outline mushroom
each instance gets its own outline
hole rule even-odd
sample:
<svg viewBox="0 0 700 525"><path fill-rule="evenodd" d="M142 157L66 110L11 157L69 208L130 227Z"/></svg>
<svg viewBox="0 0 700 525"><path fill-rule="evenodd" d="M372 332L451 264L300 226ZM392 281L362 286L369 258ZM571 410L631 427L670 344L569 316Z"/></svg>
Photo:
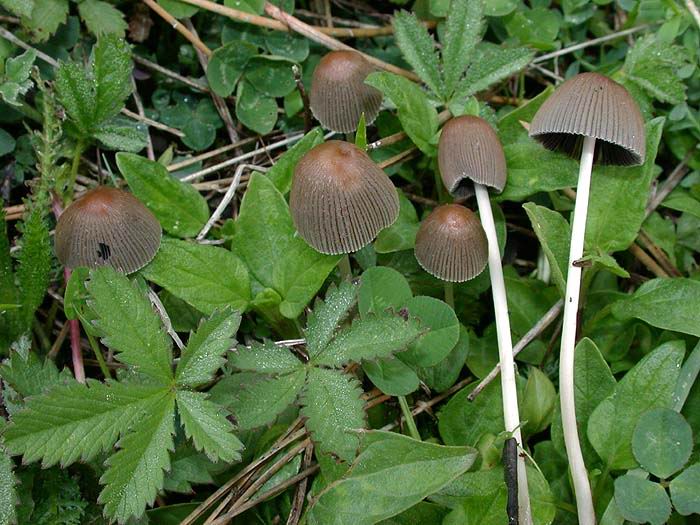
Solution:
<svg viewBox="0 0 700 525"><path fill-rule="evenodd" d="M560 399L564 437L575 493L580 525L594 525L595 515L589 482L580 446L576 420L574 390L574 352L582 268L575 263L583 256L583 250L592 165L596 160L602 164L641 165L645 156L645 139L644 122L638 106L624 87L610 79L597 73L582 73L566 81L543 103L530 124L529 134L548 149L562 151L571 156L580 156L580 164L577 195L573 215L561 340L559 377L560 383Z"/></svg>
<svg viewBox="0 0 700 525"><path fill-rule="evenodd" d="M475 192L481 219L488 245L488 261L497 331L505 429L517 440L518 446L522 448L522 441L516 387L514 362L507 301L499 247L487 187L502 191L506 181L506 165L504 153L497 134L485 120L475 116L466 115L450 119L443 128L438 145L438 163L442 179L449 192L456 197L466 197ZM517 471L518 479L518 496L520 523L528 524L532 523L525 466L523 455L518 453Z"/></svg>
<svg viewBox="0 0 700 525"><path fill-rule="evenodd" d="M422 268L432 275L446 282L445 293L447 302L454 307L452 283L470 280L481 273L487 264L488 254L487 240L481 224L475 214L469 209L457 204L447 204L435 208L421 224L416 236L415 249L415 257Z"/></svg>
<svg viewBox="0 0 700 525"><path fill-rule="evenodd" d="M359 52L347 50L329 52L321 59L313 73L309 99L311 111L316 119L326 128L336 132L351 133L356 130L361 116L364 112L366 124L371 124L378 114L382 100L382 93L375 88L364 83L366 77L375 69Z"/></svg>
<svg viewBox="0 0 700 525"><path fill-rule="evenodd" d="M153 259L160 245L161 237L161 227L155 216L132 194L115 188L101 186L89 191L70 205L60 216L55 231L55 250L59 261L69 268L84 266L92 268L107 265L127 274L137 271Z"/></svg>
<svg viewBox="0 0 700 525"><path fill-rule="evenodd" d="M328 141L313 148L302 157L295 168L290 197L290 211L299 235L316 250L325 254L347 254L358 250L371 242L381 230L393 224L399 214L399 202L397 192L388 176L360 149L351 143L340 141ZM349 264L346 256L342 265ZM344 274L349 269L343 265Z"/></svg>

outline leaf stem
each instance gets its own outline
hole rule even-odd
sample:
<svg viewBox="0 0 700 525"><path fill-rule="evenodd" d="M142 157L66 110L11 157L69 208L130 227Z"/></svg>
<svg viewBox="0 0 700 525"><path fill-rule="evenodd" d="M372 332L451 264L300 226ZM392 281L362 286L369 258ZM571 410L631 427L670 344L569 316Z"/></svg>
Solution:
<svg viewBox="0 0 700 525"><path fill-rule="evenodd" d="M352 272L350 263L349 254L344 254L340 261L339 261L338 265L341 275L342 280L352 281Z"/></svg>
<svg viewBox="0 0 700 525"><path fill-rule="evenodd" d="M444 293L445 301L453 310L455 306L454 295L454 286L452 282L444 281Z"/></svg>
<svg viewBox="0 0 700 525"><path fill-rule="evenodd" d="M74 187L80 163L80 159L85 147L83 140L79 139L76 143L73 155L69 177L68 185L65 196L64 202L64 206L68 205L72 202L74 193Z"/></svg>
<svg viewBox="0 0 700 525"><path fill-rule="evenodd" d="M415 440L421 441L421 438L405 396L398 396L398 399L401 410L410 434Z"/></svg>
<svg viewBox="0 0 700 525"><path fill-rule="evenodd" d="M98 344L95 338L86 330L85 330L88 340L97 360L99 366L101 371L106 379L110 379L111 375Z"/></svg>

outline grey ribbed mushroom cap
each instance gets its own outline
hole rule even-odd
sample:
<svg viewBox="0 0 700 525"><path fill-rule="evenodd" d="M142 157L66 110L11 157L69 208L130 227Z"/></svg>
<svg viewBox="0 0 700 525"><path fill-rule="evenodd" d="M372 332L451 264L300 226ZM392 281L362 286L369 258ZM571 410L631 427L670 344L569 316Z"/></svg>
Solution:
<svg viewBox="0 0 700 525"><path fill-rule="evenodd" d="M471 279L483 272L488 260L488 246L486 236L480 221L472 211L458 204L448 204L437 207L422 223L416 236L415 255L418 262L428 273L442 280L452 282L463 282Z"/></svg>
<svg viewBox="0 0 700 525"><path fill-rule="evenodd" d="M469 197L473 192L472 181L493 188L500 192L505 186L507 173L505 157L502 146L496 133L488 122L476 116L465 115L451 119L443 127L438 146L438 163L443 183L453 197Z"/></svg>
<svg viewBox="0 0 700 525"><path fill-rule="evenodd" d="M636 165L643 163L646 151L644 121L638 106L627 90L620 84L598 73L581 73L562 83L542 105L530 124L529 135L537 140L550 150L558 150L574 157L580 157L584 136L592 137L597 140L594 161L601 164Z"/></svg>
<svg viewBox="0 0 700 525"><path fill-rule="evenodd" d="M331 51L321 59L313 73L309 99L312 112L316 119L326 128L336 132L348 133L355 131L362 113L364 112L366 124L371 124L378 114L383 97L381 92L375 88L364 83L367 76L374 71L373 67L360 53L353 51Z"/></svg>
<svg viewBox="0 0 700 525"><path fill-rule="evenodd" d="M300 236L317 251L327 254L342 254L356 251L370 243L382 229L394 224L399 212L399 204L397 192L388 176L361 150L352 144L340 141L329 141L315 147L303 156L295 168L290 197L290 209L293 220Z"/></svg>
<svg viewBox="0 0 700 525"><path fill-rule="evenodd" d="M60 215L55 232L55 249L58 260L70 269L83 265L91 268L108 265L123 273L128 274L136 271L150 262L156 254L161 242L161 227L155 216L132 194L118 189L106 187L98 187L89 191L74 202Z"/></svg>

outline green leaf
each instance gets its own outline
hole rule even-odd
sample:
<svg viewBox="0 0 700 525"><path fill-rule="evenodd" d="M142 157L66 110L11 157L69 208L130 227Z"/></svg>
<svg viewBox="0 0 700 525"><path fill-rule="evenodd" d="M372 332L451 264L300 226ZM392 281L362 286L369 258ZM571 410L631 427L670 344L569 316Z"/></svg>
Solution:
<svg viewBox="0 0 700 525"><path fill-rule="evenodd" d="M89 31L98 37L108 34L112 34L123 37L127 24L124 20L123 13L110 3L100 0L83 0L78 6L78 11L82 19Z"/></svg>
<svg viewBox="0 0 700 525"><path fill-rule="evenodd" d="M24 409L13 415L12 422L5 432L5 443L11 453L24 455L23 462L28 463L42 459L42 466L46 468L58 463L62 466L67 466L78 460L89 461L99 454L110 450L120 434L140 422L162 399L165 391L162 386L127 384L111 382L105 384L89 379L86 385L75 382L53 388L47 394L29 398Z"/></svg>
<svg viewBox="0 0 700 525"><path fill-rule="evenodd" d="M570 242L570 226L567 220L560 214L554 210L529 202L523 205L550 265L552 279L557 286L562 297L565 291L569 248Z"/></svg>
<svg viewBox="0 0 700 525"><path fill-rule="evenodd" d="M120 450L106 461L107 469L100 479L105 486L98 498L98 503L104 505L104 512L110 519L123 523L133 517L141 517L147 505L152 504L158 492L162 489L164 482L164 471L170 471L170 462L169 451L174 450L173 435L175 431L174 420L174 394L165 390L157 402L151 406L147 417L118 443Z"/></svg>
<svg viewBox="0 0 700 525"><path fill-rule="evenodd" d="M375 361L367 361L363 363L363 369L373 384L379 388L383 393L394 396L398 396L407 395L417 390L420 385L419 377L413 369L398 359L389 358Z"/></svg>
<svg viewBox="0 0 700 525"><path fill-rule="evenodd" d="M32 67L36 58L37 54L36 50L30 49L15 57L8 58L5 63L5 76L6 80L18 84L22 84L29 79Z"/></svg>
<svg viewBox="0 0 700 525"><path fill-rule="evenodd" d="M31 16L32 11L34 7L34 0L0 0L0 5L5 9L17 16L23 17L27 17Z"/></svg>
<svg viewBox="0 0 700 525"><path fill-rule="evenodd" d="M435 42L428 32L427 28L418 20L415 14L404 11L400 11L394 15L393 24L396 42L404 57L425 84L438 96L443 95L443 83L439 69L438 58L435 46Z"/></svg>
<svg viewBox="0 0 700 525"><path fill-rule="evenodd" d="M275 163L266 174L266 175L283 195L290 191L294 169L299 160L310 150L323 142L323 133L321 128L317 127L310 131L290 149L277 159Z"/></svg>
<svg viewBox="0 0 700 525"><path fill-rule="evenodd" d="M62 62L56 70L55 86L58 99L82 135L88 136L94 124L95 93L87 73L81 65L73 62Z"/></svg>
<svg viewBox="0 0 700 525"><path fill-rule="evenodd" d="M502 48L487 46L478 49L478 55L472 58L470 66L456 90L456 95L465 98L479 92L483 91L491 86L508 78L526 67L535 55L529 48Z"/></svg>
<svg viewBox="0 0 700 525"><path fill-rule="evenodd" d="M298 369L292 373L278 377L272 377L251 373L241 373L226 377L217 383L211 391L212 400L224 405L234 414L239 430L249 430L270 424L289 406L297 400L306 379L306 370Z"/></svg>
<svg viewBox="0 0 700 525"><path fill-rule="evenodd" d="M368 269L362 274L361 283L358 294L358 304L360 315L364 316L369 313L380 314L386 312L390 308L397 310L413 296L407 280L397 271L388 267L376 266Z"/></svg>
<svg viewBox="0 0 700 525"><path fill-rule="evenodd" d="M536 367L530 367L530 371L523 395L520 402L521 410L520 416L522 420L528 422L523 425L523 430L527 435L532 435L542 431L549 427L556 406L557 394L553 384L547 376Z"/></svg>
<svg viewBox="0 0 700 525"><path fill-rule="evenodd" d="M296 358L288 348L276 345L273 341L267 341L263 344L254 342L250 348L241 347L239 346L235 352L229 355L229 360L234 367L246 371L252 371L271 374L292 372L297 370L303 366L300 360Z"/></svg>
<svg viewBox="0 0 700 525"><path fill-rule="evenodd" d="M463 325L460 325L459 340L448 356L434 366L422 368L418 368L418 373L422 381L432 389L438 392L443 392L452 386L457 380L464 366L470 347L470 338L469 333Z"/></svg>
<svg viewBox="0 0 700 525"><path fill-rule="evenodd" d="M131 95L132 90L131 77L133 65L131 58L131 47L125 40L114 35L106 35L98 39L93 49L90 64L90 69L95 86L94 127L118 114L122 108L127 97Z"/></svg>
<svg viewBox="0 0 700 525"><path fill-rule="evenodd" d="M0 449L0 525L10 525L17 522L17 516L15 507L19 499L15 486L18 483L13 471L14 465L12 460L1 447Z"/></svg>
<svg viewBox="0 0 700 525"><path fill-rule="evenodd" d="M408 300L404 306L411 316L419 320L422 327L428 329L421 337L411 344L407 351L401 354L399 358L409 364L426 367L435 365L444 359L456 345L459 338L459 321L453 309L441 300L426 296L417 296Z"/></svg>
<svg viewBox="0 0 700 525"><path fill-rule="evenodd" d="M239 82L237 90L235 112L239 121L248 128L261 135L269 133L274 127L277 121L277 104L274 98L260 93L249 82Z"/></svg>
<svg viewBox="0 0 700 525"><path fill-rule="evenodd" d="M326 348L312 358L310 362L317 365L339 367L350 361L358 362L388 357L403 350L420 335L420 323L413 317L406 319L399 316L384 314L367 316L353 321L352 325L339 333Z"/></svg>
<svg viewBox="0 0 700 525"><path fill-rule="evenodd" d="M330 453L345 461L353 461L359 444L359 435L356 431L366 427L364 408L364 403L360 397L362 392L361 386L356 378L339 371L316 368L310 368L308 374L307 383L302 396L303 407L300 414L307 419L305 424L308 429L317 448L322 453Z"/></svg>
<svg viewBox="0 0 700 525"><path fill-rule="evenodd" d="M285 96L295 89L296 85L292 69L293 62L285 58L266 55L258 55L250 59L246 67L245 78L258 92L271 97L281 97Z"/></svg>
<svg viewBox="0 0 700 525"><path fill-rule="evenodd" d="M101 335L104 344L118 353L114 356L120 361L134 367L140 372L149 376L163 384L172 382L173 374L171 368L172 356L171 343L161 324L161 320L140 288L110 267L102 267L92 271L87 286L91 299L88 303L98 318L93 322Z"/></svg>
<svg viewBox="0 0 700 525"><path fill-rule="evenodd" d="M305 61L309 55L309 39L292 32L270 31L265 33L264 40L265 46L271 55L275 55L299 63ZM260 11L264 10L264 2L260 2Z"/></svg>
<svg viewBox="0 0 700 525"><path fill-rule="evenodd" d="M241 318L240 313L227 309L214 313L210 318L202 322L196 332L190 335L186 346L182 351L180 359L175 372L175 378L178 384L185 387L194 388L212 380L216 372L225 362L224 354L233 346L233 338L240 324Z"/></svg>
<svg viewBox="0 0 700 525"><path fill-rule="evenodd" d="M651 181L655 175L655 160L664 125L664 117L659 117L646 123L646 157L643 165L637 167L603 166L594 168L590 193L586 233L586 246L588 250L594 250L604 253L627 249L635 239L646 216L646 208Z"/></svg>
<svg viewBox="0 0 700 525"><path fill-rule="evenodd" d="M160 248L152 262L140 272L145 278L161 286L174 295L206 314L210 315L218 308L229 308L243 312L247 307L251 297L249 276L245 266L238 257L225 248L167 238L163 238Z"/></svg>
<svg viewBox="0 0 700 525"><path fill-rule="evenodd" d="M355 145L360 149L364 151L367 149L367 143L366 124L364 112L362 112L359 120L357 129L355 133Z"/></svg>
<svg viewBox="0 0 700 525"><path fill-rule="evenodd" d="M671 515L671 503L665 490L659 484L631 474L626 474L616 479L614 484L615 490L614 497L618 508L624 518L635 523L650 523L654 525L663 525Z"/></svg>
<svg viewBox="0 0 700 525"><path fill-rule="evenodd" d="M562 18L561 13L557 10L552 10L543 6L538 6L531 9L526 8L518 10L507 18L504 25L510 35L515 37L522 43L536 48L542 50L549 50L553 49L562 23Z"/></svg>
<svg viewBox="0 0 700 525"><path fill-rule="evenodd" d="M36 353L29 351L25 358L19 352L13 351L0 367L0 377L18 394L24 398L41 394L71 378L70 374L61 374L51 359L40 360Z"/></svg>
<svg viewBox="0 0 700 525"><path fill-rule="evenodd" d="M357 286L350 282L344 281L336 288L329 289L326 295L325 301L317 301L312 312L308 318L305 332L306 344L309 357L315 357L326 348L333 338L340 324L348 315L350 310L356 304Z"/></svg>
<svg viewBox="0 0 700 525"><path fill-rule="evenodd" d="M686 278L659 278L648 281L638 288L629 298L618 301L612 305L612 313L619 319L639 318L653 326L664 329L700 336L700 320L697 315L700 308L700 282Z"/></svg>
<svg viewBox="0 0 700 525"><path fill-rule="evenodd" d="M15 150L16 144L14 137L4 130L0 128L0 157L12 152Z"/></svg>
<svg viewBox="0 0 700 525"><path fill-rule="evenodd" d="M392 225L380 231L373 246L377 253L387 253L410 249L414 249L416 235L420 226L415 208L411 202L405 196L402 191L398 191L400 208L398 219Z"/></svg>
<svg viewBox="0 0 700 525"><path fill-rule="evenodd" d="M126 151L135 153L140 151L147 146L148 138L148 132L146 127L129 120L120 116L116 116L101 125L99 129L93 132L92 136L101 142L104 147L118 151Z"/></svg>
<svg viewBox="0 0 700 525"><path fill-rule="evenodd" d="M374 72L369 75L364 82L378 89L397 107L398 117L403 129L420 150L432 158L436 155L436 143L435 139L438 129L437 111L430 103L427 96L418 85L405 78L386 72Z"/></svg>
<svg viewBox="0 0 700 525"><path fill-rule="evenodd" d="M339 525L371 525L406 510L440 489L470 468L477 456L477 451L467 447L451 447L417 441L399 434L373 431L364 438L366 445L347 476L328 486L319 495L308 513L308 520L311 525L333 523Z"/></svg>
<svg viewBox="0 0 700 525"><path fill-rule="evenodd" d="M272 289L281 296L280 312L283 316L291 319L296 318L321 287L326 278L338 262L340 257L320 254L307 245L296 233L285 199L268 178L260 174L253 174L242 201L232 244L234 252L246 263L252 276L264 287Z"/></svg>
<svg viewBox="0 0 700 525"><path fill-rule="evenodd" d="M636 426L642 414L648 410L660 407L670 407L684 352L683 344L677 341L662 345L639 361L622 379L617 385L613 394L600 403L590 416L588 423L588 438L596 451L610 469L629 469L638 466L632 451L632 437Z"/></svg>
<svg viewBox="0 0 700 525"><path fill-rule="evenodd" d="M201 229L209 218L209 209L206 201L197 190L189 184L180 181L168 173L166 169L162 164L130 153L120 153L116 155L117 166L135 195L152 211L166 231L179 237L194 237Z"/></svg>
<svg viewBox="0 0 700 525"><path fill-rule="evenodd" d="M464 445L475 446L483 435L487 433L498 435L503 429L503 411L501 399L500 382L493 382L482 391L478 397L472 402L468 401L467 396L477 384L475 383L461 390L453 396L440 412L438 418L440 435L445 443L449 445Z"/></svg>
<svg viewBox="0 0 700 525"><path fill-rule="evenodd" d="M221 97L227 97L232 94L250 58L254 56L258 53L257 47L245 41L234 41L216 49L211 56L207 68L206 74L209 85L214 92Z"/></svg>
<svg viewBox="0 0 700 525"><path fill-rule="evenodd" d="M662 201L661 206L683 212L688 212L696 217L700 218L700 201L694 197L689 192L677 187Z"/></svg>
<svg viewBox="0 0 700 525"><path fill-rule="evenodd" d="M173 16L179 19L191 17L199 11L199 7L177 0L158 0L158 3Z"/></svg>
<svg viewBox="0 0 700 525"><path fill-rule="evenodd" d="M69 4L67 0L32 0L34 7L31 11L31 14L23 14L21 20L23 26L31 31L33 42L44 42L53 34L57 31L58 27L65 22L69 11Z"/></svg>
<svg viewBox="0 0 700 525"><path fill-rule="evenodd" d="M444 96L448 98L452 95L467 67L474 59L474 48L481 39L484 25L483 10L483 1L469 1L451 0L444 33L442 55L445 80Z"/></svg>
<svg viewBox="0 0 700 525"><path fill-rule="evenodd" d="M202 454L197 452L192 446L186 445L176 447L175 453L171 455L171 469L164 481L164 490L186 494L194 494L193 484L213 484L214 482L212 475L217 470L217 466Z"/></svg>
<svg viewBox="0 0 700 525"><path fill-rule="evenodd" d="M680 470L689 460L693 447L693 438L692 429L683 416L671 408L657 408L646 412L641 416L634 431L632 442L632 449L635 457L642 468L661 479L669 478L673 474Z"/></svg>
<svg viewBox="0 0 700 525"><path fill-rule="evenodd" d="M178 390L176 396L178 411L186 436L192 440L197 450L204 452L211 461L220 460L229 463L240 459L240 451L244 447L232 432L234 428L232 424L226 417L220 406L207 399L207 394L199 392L193 392Z"/></svg>
<svg viewBox="0 0 700 525"><path fill-rule="evenodd" d="M670 483L670 492L674 507L681 515L700 514L700 494L697 489L700 484L700 463L696 463L686 469Z"/></svg>

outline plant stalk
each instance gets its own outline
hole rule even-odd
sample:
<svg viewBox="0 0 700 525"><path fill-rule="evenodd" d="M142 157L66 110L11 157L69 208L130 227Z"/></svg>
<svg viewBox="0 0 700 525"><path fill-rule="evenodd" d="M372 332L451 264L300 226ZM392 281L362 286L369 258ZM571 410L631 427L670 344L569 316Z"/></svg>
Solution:
<svg viewBox="0 0 700 525"><path fill-rule="evenodd" d="M575 205L573 214L572 229L562 327L559 375L560 401L564 439L576 498L578 516L580 525L594 525L596 520L590 485L580 446L576 419L574 385L574 354L576 341L577 323L581 284L582 267L573 264L582 257L583 252L591 176L595 145L595 138L585 137L581 156Z"/></svg>
<svg viewBox="0 0 700 525"><path fill-rule="evenodd" d="M516 439L519 448L523 447L517 398L515 370L506 292L496 231L487 188L475 182L474 186L482 224L488 241L488 261L496 323L500 367L505 429ZM519 524L524 525L531 525L532 521L526 470L523 455L519 453L517 464L519 514Z"/></svg>
<svg viewBox="0 0 700 525"><path fill-rule="evenodd" d="M111 375L98 344L95 338L86 330L86 334L90 345L94 353L99 366L102 373L105 379L111 379Z"/></svg>
<svg viewBox="0 0 700 525"><path fill-rule="evenodd" d="M73 201L74 189L81 156L84 150L84 144L82 140L78 140L75 145L68 184L66 191L64 202L64 206L68 206Z"/></svg>
<svg viewBox="0 0 700 525"><path fill-rule="evenodd" d="M349 254L344 254L340 260L338 264L339 269L341 274L341 279L343 280L352 281L352 272L349 258Z"/></svg>
<svg viewBox="0 0 700 525"><path fill-rule="evenodd" d="M444 284L444 295L445 301L453 310L455 306L454 295L454 283L445 281Z"/></svg>
<svg viewBox="0 0 700 525"><path fill-rule="evenodd" d="M414 420L409 406L405 397L406 396L398 396L398 399L401 410L411 437L421 442L421 437Z"/></svg>

